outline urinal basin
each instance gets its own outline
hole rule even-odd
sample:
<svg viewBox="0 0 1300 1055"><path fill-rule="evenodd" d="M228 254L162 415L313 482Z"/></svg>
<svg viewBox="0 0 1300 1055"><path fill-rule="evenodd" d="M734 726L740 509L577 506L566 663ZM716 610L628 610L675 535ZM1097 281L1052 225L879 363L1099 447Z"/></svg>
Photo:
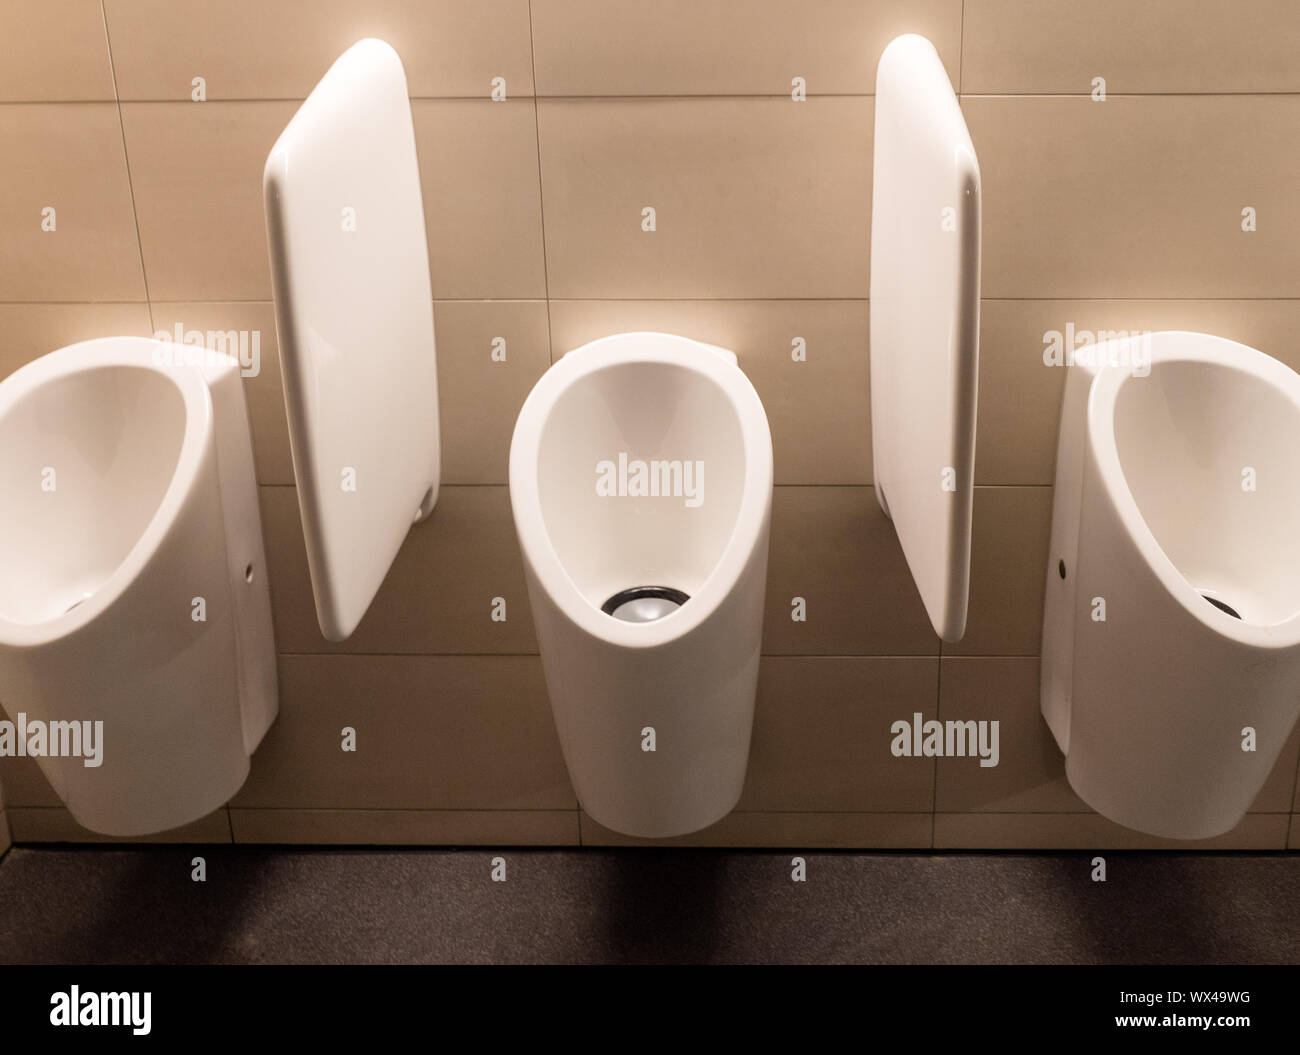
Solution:
<svg viewBox="0 0 1300 1055"><path fill-rule="evenodd" d="M37 761L78 822L99 833L131 836L164 830L196 819L224 803L244 781L252 751L276 715L275 660L251 447L237 361L224 356L144 338L124 337L82 342L40 358L0 382L0 488L7 504L0 525L0 702L14 723L103 722L99 764L87 767L85 757L37 755Z"/></svg>
<svg viewBox="0 0 1300 1055"><path fill-rule="evenodd" d="M771 438L762 404L730 352L673 335L641 333L604 338L567 354L544 375L523 405L513 437L510 460L511 499L544 670L559 737L578 798L590 816L612 830L650 838L677 835L707 826L731 811L741 792L747 763L760 649L772 487Z"/></svg>
<svg viewBox="0 0 1300 1055"><path fill-rule="evenodd" d="M1102 814L1137 830L1174 838L1206 838L1234 828L1259 792L1300 712L1300 432L1300 377L1283 364L1247 346L1203 334L1168 332L1098 345L1096 362L1070 367L1063 407L1043 641L1043 712L1066 758L1066 774L1077 793Z"/></svg>

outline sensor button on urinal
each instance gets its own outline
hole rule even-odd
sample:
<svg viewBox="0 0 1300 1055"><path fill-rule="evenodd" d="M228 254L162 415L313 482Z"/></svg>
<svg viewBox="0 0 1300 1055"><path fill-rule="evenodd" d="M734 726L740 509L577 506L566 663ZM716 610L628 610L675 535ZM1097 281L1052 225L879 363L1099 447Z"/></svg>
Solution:
<svg viewBox="0 0 1300 1055"><path fill-rule="evenodd" d="M647 623L661 619L675 611L689 600L688 594L670 587L654 586L632 587L612 595L602 606L602 611L617 619L632 623Z"/></svg>

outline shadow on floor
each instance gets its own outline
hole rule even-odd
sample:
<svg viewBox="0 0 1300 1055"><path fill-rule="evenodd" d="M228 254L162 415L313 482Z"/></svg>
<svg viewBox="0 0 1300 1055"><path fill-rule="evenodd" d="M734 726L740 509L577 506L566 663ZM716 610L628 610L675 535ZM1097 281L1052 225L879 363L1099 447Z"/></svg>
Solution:
<svg viewBox="0 0 1300 1055"><path fill-rule="evenodd" d="M702 963L731 962L1300 963L1300 854L1107 854L1107 882L1092 881L1092 854L964 854L846 853L805 854L807 880L792 881L792 853L676 850L291 850L207 847L13 849L0 864L0 961L12 963L378 963L423 962ZM207 859L206 882L190 879L195 856ZM493 881L493 858L506 860L505 882Z"/></svg>

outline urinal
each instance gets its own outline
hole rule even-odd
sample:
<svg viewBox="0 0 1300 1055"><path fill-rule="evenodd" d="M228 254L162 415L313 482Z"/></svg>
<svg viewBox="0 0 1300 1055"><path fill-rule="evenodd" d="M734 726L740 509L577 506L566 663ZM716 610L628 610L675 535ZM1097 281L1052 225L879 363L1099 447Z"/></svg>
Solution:
<svg viewBox="0 0 1300 1055"><path fill-rule="evenodd" d="M1208 838L1228 831L1240 821L1265 782L1300 710L1300 375L1256 350L1218 337L1186 332L1164 332L1106 340L1068 368L1059 437L1051 545L1047 573L1042 661L1041 710L1065 758L1068 780L1080 797L1101 814L1138 832L1178 839Z"/></svg>
<svg viewBox="0 0 1300 1055"><path fill-rule="evenodd" d="M540 378L519 413L510 451L510 495L544 672L563 753L579 800L590 817L611 830L642 837L667 837L699 830L727 815L740 797L747 765L760 654L773 476L771 439L764 408L732 352L674 335L630 332L597 340L565 355Z"/></svg>
<svg viewBox="0 0 1300 1055"><path fill-rule="evenodd" d="M91 831L123 837L164 831L197 819L225 803L243 784L252 754L277 714L276 663L251 443L238 361L217 353L137 336L85 341L48 354L0 381L0 489L6 505L0 523L0 702L20 731L39 728L49 733L37 762L76 820ZM94 736L98 722L97 765L74 744Z"/></svg>

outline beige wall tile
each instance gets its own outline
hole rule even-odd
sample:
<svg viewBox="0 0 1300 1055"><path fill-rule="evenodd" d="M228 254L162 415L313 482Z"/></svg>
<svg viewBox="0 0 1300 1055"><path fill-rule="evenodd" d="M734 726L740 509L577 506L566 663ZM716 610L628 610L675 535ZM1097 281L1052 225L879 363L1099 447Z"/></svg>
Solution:
<svg viewBox="0 0 1300 1055"><path fill-rule="evenodd" d="M0 759L0 780L3 784L5 804L9 808L30 806L35 807L62 807L62 801L55 792L33 758L6 756ZM12 720L12 715L8 708L3 708L4 717Z"/></svg>
<svg viewBox="0 0 1300 1055"><path fill-rule="evenodd" d="M550 295L559 298L862 298L868 289L872 100L855 97L813 99L798 105L782 99L643 99L538 101L538 109ZM642 231L642 209L656 209L656 231Z"/></svg>
<svg viewBox="0 0 1300 1055"><path fill-rule="evenodd" d="M777 484L870 484L871 466L868 369L868 313L865 301L558 301L550 305L553 353L556 358L588 341L622 331L657 330L686 336L733 350L764 404L773 436L775 480ZM803 339L806 361L792 360L795 340Z"/></svg>
<svg viewBox="0 0 1300 1055"><path fill-rule="evenodd" d="M274 308L270 301L212 302L155 302L150 306L154 333L165 332L170 340L193 338L192 344L201 336L206 347L226 350L247 358L243 386L249 413L258 482L264 485L295 483L284 401Z"/></svg>
<svg viewBox="0 0 1300 1055"><path fill-rule="evenodd" d="M1297 769L1300 764L1300 724L1292 730L1280 753L1267 781L1251 807L1251 811L1265 813L1286 812L1292 808L1293 794L1296 783Z"/></svg>
<svg viewBox="0 0 1300 1055"><path fill-rule="evenodd" d="M1066 369L1044 365L1045 334L1053 330L1065 335L1069 322L1083 330L1086 317L1095 317L1094 302L1011 300L984 300L981 305L975 481L977 485L1050 485L1054 482L1057 440ZM1104 302L1117 308L1119 302Z"/></svg>
<svg viewBox="0 0 1300 1055"><path fill-rule="evenodd" d="M251 776L232 803L240 807L493 810L576 809L576 801L562 760L538 657L281 656L280 667L280 714L254 757ZM341 751L341 731L346 726L356 729L356 753Z"/></svg>
<svg viewBox="0 0 1300 1055"><path fill-rule="evenodd" d="M689 0L659 0L650 6L637 0L534 0L532 21L539 95L791 95L793 76L804 77L808 94L873 93L878 55L892 38L907 31L925 35L936 45L953 81L957 80L961 26L961 0L882 0L868 4L852 0L830 0L815 4L792 4L777 0L700 3Z"/></svg>
<svg viewBox="0 0 1300 1055"><path fill-rule="evenodd" d="M230 825L227 810L223 807L194 822L169 831L148 836L114 837L92 832L78 824L63 806L47 807L6 807L14 843L81 843L222 844L231 842Z"/></svg>
<svg viewBox="0 0 1300 1055"><path fill-rule="evenodd" d="M685 836L662 840L636 839L604 828L585 814L581 814L582 843L587 846L702 847L756 847L802 849L922 849L931 846L931 815L927 813L757 813L736 811L702 831Z"/></svg>
<svg viewBox="0 0 1300 1055"><path fill-rule="evenodd" d="M268 153L296 108L291 102L210 102L206 103L124 103L122 112L150 298L165 301L208 300L271 300L271 293L262 201L262 171Z"/></svg>
<svg viewBox="0 0 1300 1055"><path fill-rule="evenodd" d="M934 760L921 758L895 758L890 751L890 723L918 712L934 718L938 660L931 658L851 658L767 657L762 661L747 781L738 809L745 812L888 812L929 811L933 804Z"/></svg>
<svg viewBox="0 0 1300 1055"><path fill-rule="evenodd" d="M443 484L507 484L509 453L516 418L529 392L551 363L546 301L439 301L435 306ZM504 341L504 362L494 359L494 342Z"/></svg>
<svg viewBox="0 0 1300 1055"><path fill-rule="evenodd" d="M0 104L0 194L0 299L7 301L138 301L146 298L136 238L132 202L117 107L113 103ZM54 208L54 231L42 230L46 207Z"/></svg>
<svg viewBox="0 0 1300 1055"><path fill-rule="evenodd" d="M441 488L436 509L426 522L413 526L376 598L354 634L345 643L329 643L320 634L310 582L296 492L292 487L261 488L261 509L271 587L277 648L287 653L346 652L388 654L536 653L537 647L506 486ZM506 598L506 622L491 621L494 597Z"/></svg>
<svg viewBox="0 0 1300 1055"><path fill-rule="evenodd" d="M981 768L978 758L945 758L938 761L935 798L936 809L943 812L984 811L995 813L1034 812L1084 812L1090 809L1071 789L1064 773L1064 760L1040 713L1039 660L1035 657L944 658L941 662L939 718L945 720L999 721L999 765Z"/></svg>
<svg viewBox="0 0 1300 1055"><path fill-rule="evenodd" d="M1222 836L1207 840L1185 841L1156 838L1127 829L1096 814L1044 813L936 813L934 819L934 849L1135 850L1173 850L1185 852L1204 850L1279 850L1285 847L1288 814L1248 814L1236 828Z"/></svg>
<svg viewBox="0 0 1300 1055"><path fill-rule="evenodd" d="M148 304L142 303L46 303L0 304L0 333L5 334L0 346L0 379L33 360L68 345L93 338L123 335L148 336L152 332Z"/></svg>
<svg viewBox="0 0 1300 1055"><path fill-rule="evenodd" d="M1278 96L1116 97L1099 104L1086 98L972 97L963 106L983 172L983 294L988 297L1200 298L1300 296L1300 201L1294 193L1294 173L1300 169L1300 95ZM1256 209L1258 231L1242 232L1242 208Z"/></svg>
<svg viewBox="0 0 1300 1055"><path fill-rule="evenodd" d="M1104 76L1110 93L1300 92L1300 17L1292 0L1246 0L1228 4L1207 0L1145 0L1138 6L1126 0L1090 0L1085 5L1072 0L966 0L964 5L962 89L967 92L1004 93L1089 93L1093 76Z"/></svg>
<svg viewBox="0 0 1300 1055"><path fill-rule="evenodd" d="M1300 300L1115 300L1091 301L1043 300L987 300L982 303L979 402L976 477L977 484L1053 484L1057 437L1065 369L1043 363L1048 342L1071 339L1079 347L1117 331L1193 330L1232 339L1265 352L1295 368L1300 367L1300 346L1293 337L1300 328Z"/></svg>
<svg viewBox="0 0 1300 1055"><path fill-rule="evenodd" d="M293 102L125 103L123 113L151 297L160 300L271 300L262 200L262 172L267 154L296 108ZM434 295L440 298L525 298L545 296L534 116L532 101L424 100L413 104Z"/></svg>
<svg viewBox="0 0 1300 1055"><path fill-rule="evenodd" d="M364 37L377 37L391 44L403 59L412 96L489 96L493 76L505 77L508 94L528 96L532 91L528 0L368 0L364 5L344 0L225 0L217 5L200 0L107 0L106 7L120 94L130 100L190 100L192 77L204 76L208 99L302 99L343 51Z"/></svg>
<svg viewBox="0 0 1300 1055"><path fill-rule="evenodd" d="M234 808L230 810L234 842L245 844L353 845L423 846L434 845L475 846L577 846L580 842L577 810L327 810Z"/></svg>
<svg viewBox="0 0 1300 1055"><path fill-rule="evenodd" d="M899 546L893 526L880 509L871 487L777 487L774 492L763 645L764 654L825 655L936 655L939 646ZM806 621L792 620L792 600L798 596L806 600Z"/></svg>
<svg viewBox="0 0 1300 1055"><path fill-rule="evenodd" d="M4 38L0 55L0 102L113 101L115 96L103 15L98 0L8 0L4 7Z"/></svg>
<svg viewBox="0 0 1300 1055"><path fill-rule="evenodd" d="M419 154L434 298L440 299L543 299L547 293L542 237L542 211L537 148L536 110L533 101L440 100L414 102L412 109Z"/></svg>
<svg viewBox="0 0 1300 1055"><path fill-rule="evenodd" d="M943 647L944 654L1037 656L1040 650L1043 598L1051 527L1052 489L1048 487L976 487L974 503L968 621L963 640Z"/></svg>

